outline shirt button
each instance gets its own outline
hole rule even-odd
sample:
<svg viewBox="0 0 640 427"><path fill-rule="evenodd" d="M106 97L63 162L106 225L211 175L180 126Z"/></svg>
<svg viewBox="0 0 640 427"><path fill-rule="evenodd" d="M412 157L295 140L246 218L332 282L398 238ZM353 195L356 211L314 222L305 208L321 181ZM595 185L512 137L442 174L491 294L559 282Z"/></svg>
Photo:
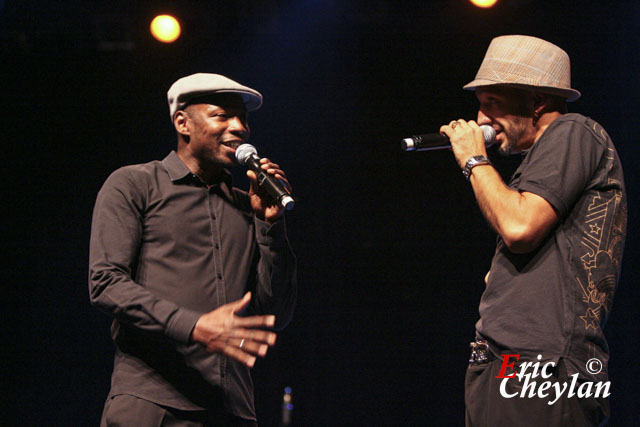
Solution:
<svg viewBox="0 0 640 427"><path fill-rule="evenodd" d="M217 243L215 243L215 249L219 249L219 244Z"/></svg>
<svg viewBox="0 0 640 427"><path fill-rule="evenodd" d="M211 216L212 219L215 220L216 220L216 215L212 213Z"/></svg>
<svg viewBox="0 0 640 427"><path fill-rule="evenodd" d="M221 273L217 273L217 277L218 279L222 279L222 274Z"/></svg>

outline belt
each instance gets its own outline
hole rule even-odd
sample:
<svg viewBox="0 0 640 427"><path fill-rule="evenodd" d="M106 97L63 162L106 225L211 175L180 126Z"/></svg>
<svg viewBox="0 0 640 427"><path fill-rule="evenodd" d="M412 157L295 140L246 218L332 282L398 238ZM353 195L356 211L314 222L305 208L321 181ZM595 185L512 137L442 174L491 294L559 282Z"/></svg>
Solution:
<svg viewBox="0 0 640 427"><path fill-rule="evenodd" d="M471 351L469 362L470 365L476 365L488 363L496 358L490 349L487 340L476 339L475 341L470 343Z"/></svg>

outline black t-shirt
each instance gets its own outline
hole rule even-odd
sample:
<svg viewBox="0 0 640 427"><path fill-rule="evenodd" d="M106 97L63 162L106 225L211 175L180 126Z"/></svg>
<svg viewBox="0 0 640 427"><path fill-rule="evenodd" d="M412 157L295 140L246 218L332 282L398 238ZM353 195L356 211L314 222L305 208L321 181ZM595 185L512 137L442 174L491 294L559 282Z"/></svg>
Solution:
<svg viewBox="0 0 640 427"><path fill-rule="evenodd" d="M606 380L608 348L602 329L608 316L619 275L625 236L627 211L623 175L619 158L610 138L604 129L593 120L578 114L565 114L553 122L525 156L508 186L519 191L535 193L550 203L559 216L559 223L535 251L525 254L512 254L499 237L487 286L480 303L480 319L476 326L479 335L490 340L499 354L521 354L521 359L530 360L541 354L544 362L566 358L568 374L578 373L595 381ZM590 358L598 358L604 365L602 372L595 377L586 372L585 365Z"/></svg>

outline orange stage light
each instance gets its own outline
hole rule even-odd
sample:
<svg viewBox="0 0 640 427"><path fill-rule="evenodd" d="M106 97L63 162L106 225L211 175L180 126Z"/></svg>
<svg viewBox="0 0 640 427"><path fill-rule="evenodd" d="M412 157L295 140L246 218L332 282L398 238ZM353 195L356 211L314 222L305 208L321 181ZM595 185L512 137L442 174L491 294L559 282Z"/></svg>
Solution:
<svg viewBox="0 0 640 427"><path fill-rule="evenodd" d="M167 15L160 15L155 17L151 23L150 28L152 35L159 41L165 43L170 43L175 41L180 36L181 30L179 22L173 16Z"/></svg>
<svg viewBox="0 0 640 427"><path fill-rule="evenodd" d="M497 0L470 0L473 5L483 8L488 8L494 6L497 2Z"/></svg>

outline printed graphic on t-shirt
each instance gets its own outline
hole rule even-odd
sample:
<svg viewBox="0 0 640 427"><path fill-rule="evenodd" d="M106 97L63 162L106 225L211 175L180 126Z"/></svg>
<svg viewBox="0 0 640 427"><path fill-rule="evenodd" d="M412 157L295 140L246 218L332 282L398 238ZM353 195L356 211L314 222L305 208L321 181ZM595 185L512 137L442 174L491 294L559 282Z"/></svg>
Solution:
<svg viewBox="0 0 640 427"><path fill-rule="evenodd" d="M626 210L622 203L622 192L618 189L622 187L618 181L609 178L609 186L613 189L606 193L599 193L594 195L589 205L582 237L582 244L586 251L581 258L584 268L587 272L587 283L582 283L579 277L578 280L583 293L583 301L587 306L586 312L579 316L584 322L585 328L596 331L601 323L602 316L610 309L616 283L616 273L620 264L624 241L626 218ZM612 156L611 161L615 161Z"/></svg>

